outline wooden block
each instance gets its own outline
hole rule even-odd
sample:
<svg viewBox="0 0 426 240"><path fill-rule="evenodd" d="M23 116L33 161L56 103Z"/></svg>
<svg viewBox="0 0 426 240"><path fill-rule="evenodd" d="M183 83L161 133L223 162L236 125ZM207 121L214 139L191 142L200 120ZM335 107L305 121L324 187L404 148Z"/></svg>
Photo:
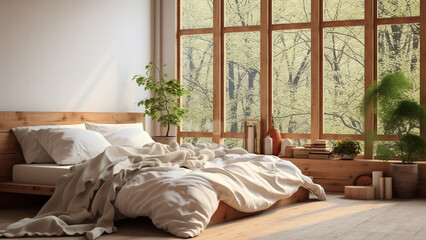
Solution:
<svg viewBox="0 0 426 240"><path fill-rule="evenodd" d="M374 198L374 188L370 186L345 186L345 198L351 199L366 200L373 200Z"/></svg>
<svg viewBox="0 0 426 240"><path fill-rule="evenodd" d="M285 152L285 156L291 158L294 156L293 153L293 149L294 149L297 147L293 145L288 145L287 147L286 145Z"/></svg>

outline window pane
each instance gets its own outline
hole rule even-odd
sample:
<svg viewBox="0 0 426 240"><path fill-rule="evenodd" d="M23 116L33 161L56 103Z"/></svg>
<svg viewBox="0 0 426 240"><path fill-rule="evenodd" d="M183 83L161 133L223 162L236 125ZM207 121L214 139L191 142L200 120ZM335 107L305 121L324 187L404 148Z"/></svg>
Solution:
<svg viewBox="0 0 426 240"><path fill-rule="evenodd" d="M289 23L293 23L310 22L311 20L311 0L273 0L273 24Z"/></svg>
<svg viewBox="0 0 426 240"><path fill-rule="evenodd" d="M226 59L225 65L226 78L226 131L231 132L243 132L243 119L253 119L260 118L260 36L259 32L249 32L245 33L230 33L225 35Z"/></svg>
<svg viewBox="0 0 426 240"><path fill-rule="evenodd" d="M202 138L188 137L184 137L183 139L182 137L182 142L185 143L190 143L195 146L197 146L197 144L202 143L212 143L212 139L210 138Z"/></svg>
<svg viewBox="0 0 426 240"><path fill-rule="evenodd" d="M273 31L273 114L275 122L275 126L282 132L289 133L310 133L311 123L311 42L310 30L296 30L292 31Z"/></svg>
<svg viewBox="0 0 426 240"><path fill-rule="evenodd" d="M402 24L400 25L381 25L377 27L378 35L378 58L377 56L378 64L378 81L387 73L390 73L396 71L402 71L411 82L412 88L408 95L412 99L420 102L420 47L419 43L420 37L420 24ZM378 132L384 135L384 131L381 122L381 118L379 114L378 119ZM414 132L419 132L418 125ZM396 134L389 132L387 134Z"/></svg>
<svg viewBox="0 0 426 240"><path fill-rule="evenodd" d="M420 14L420 0L378 0L378 17L381 18L406 17L413 16L419 16Z"/></svg>
<svg viewBox="0 0 426 240"><path fill-rule="evenodd" d="M182 29L206 28L213 28L213 0L181 0L181 21Z"/></svg>
<svg viewBox="0 0 426 240"><path fill-rule="evenodd" d="M364 19L364 0L324 0L324 13L323 20L326 21L352 20L357 19Z"/></svg>
<svg viewBox="0 0 426 240"><path fill-rule="evenodd" d="M204 35L198 35L182 36L182 85L190 92L184 95L182 99L184 104L189 108L190 113L183 118L182 131L207 132L212 132L213 118L213 54L212 50L213 44L213 39L211 34Z"/></svg>
<svg viewBox="0 0 426 240"><path fill-rule="evenodd" d="M245 141L241 138L225 138L224 140L224 144L230 148L230 149L232 148L239 147L243 148L244 146L243 142Z"/></svg>
<svg viewBox="0 0 426 240"><path fill-rule="evenodd" d="M364 95L364 27L346 27L344 28L330 28L324 29L324 54L323 58L324 70L324 83L323 87L324 95L324 133L337 134L362 134L363 130L364 122L360 112L359 107Z"/></svg>
<svg viewBox="0 0 426 240"><path fill-rule="evenodd" d="M226 13L225 18L225 26L243 26L256 25L260 25L260 0L226 0L226 4L225 9Z"/></svg>

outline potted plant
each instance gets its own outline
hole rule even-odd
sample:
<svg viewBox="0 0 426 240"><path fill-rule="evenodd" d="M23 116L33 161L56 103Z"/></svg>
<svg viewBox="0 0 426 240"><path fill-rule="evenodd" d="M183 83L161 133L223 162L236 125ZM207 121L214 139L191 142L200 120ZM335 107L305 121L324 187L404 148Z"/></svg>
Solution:
<svg viewBox="0 0 426 240"><path fill-rule="evenodd" d="M368 111L376 112L380 117L385 135L398 135L398 141L389 143L377 143L376 154L378 159L388 160L392 158L397 158L401 159L401 163L394 163L390 164L390 174L393 179L393 185L395 197L402 198L410 198L416 195L418 180L418 165L413 162L425 155L426 143L415 130L420 128L420 125L424 123L426 119L426 109L408 96L407 91L411 88L411 84L402 72L394 72L384 76L378 84L373 84L368 90L364 100L364 108ZM377 134L369 134L373 139L368 141L377 140Z"/></svg>
<svg viewBox="0 0 426 240"><path fill-rule="evenodd" d="M361 152L361 148L359 143L360 142L351 140L345 139L347 140L338 141L333 148L333 152L341 157L340 158L340 159L345 160L353 160L355 156Z"/></svg>
<svg viewBox="0 0 426 240"><path fill-rule="evenodd" d="M187 107L181 106L177 100L182 96L189 92L180 85L179 79L168 79L168 74L160 74L160 69L151 62L144 67L146 71L145 75L134 75L132 79L136 81L139 86L144 85L144 90L148 90L152 93L152 97L146 98L138 102L138 106L144 105L145 109L145 114L156 120L163 127L167 127L167 131L165 136L153 136L153 139L158 142L168 144L173 141L176 141L176 136L169 136L170 128L172 126L180 126L181 120L184 115L188 113ZM157 82L155 76L156 72L161 76Z"/></svg>

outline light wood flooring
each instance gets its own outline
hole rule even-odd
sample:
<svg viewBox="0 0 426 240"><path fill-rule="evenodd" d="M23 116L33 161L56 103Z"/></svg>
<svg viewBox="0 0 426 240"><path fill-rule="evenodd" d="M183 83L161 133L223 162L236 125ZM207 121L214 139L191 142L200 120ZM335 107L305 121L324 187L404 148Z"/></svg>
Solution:
<svg viewBox="0 0 426 240"><path fill-rule="evenodd" d="M343 194L329 193L327 201L320 201L312 200L308 202L296 204L259 214L245 219L209 227L195 240L252 239L270 240L281 239L293 240L298 239L318 239L322 240L339 239L375 239L415 240L426 239L426 199L396 200L387 201L373 200L349 200L343 198ZM117 223L118 233L101 236L99 240L156 239L180 239L155 228L147 217L121 221ZM0 211L0 229L13 222L25 217L33 217L38 209L33 207ZM83 237L61 237L60 240L77 239L86 239ZM58 239L56 238L29 238L33 239Z"/></svg>

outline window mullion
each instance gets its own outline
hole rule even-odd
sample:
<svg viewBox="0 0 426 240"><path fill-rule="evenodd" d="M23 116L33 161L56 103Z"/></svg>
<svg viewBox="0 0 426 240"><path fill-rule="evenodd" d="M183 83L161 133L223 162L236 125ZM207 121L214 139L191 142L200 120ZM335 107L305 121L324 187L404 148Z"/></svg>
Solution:
<svg viewBox="0 0 426 240"><path fill-rule="evenodd" d="M364 69L365 73L364 88L366 93L368 89L374 81L375 77L375 58L376 52L375 41L376 37L375 24L374 4L375 0L365 0L365 46L364 50L365 60L365 67ZM374 114L370 112L365 114L364 131L366 134L374 130ZM367 159L373 159L373 142L369 140L365 136L365 144L364 157Z"/></svg>
<svg viewBox="0 0 426 240"><path fill-rule="evenodd" d="M323 124L321 107L322 109L321 77L322 67L322 31L321 27L322 17L322 0L312 0L311 3L311 66L311 140L319 139L322 132L322 126Z"/></svg>
<svg viewBox="0 0 426 240"><path fill-rule="evenodd" d="M224 0L217 0L213 2L213 64L213 136L212 141L219 144L224 142L221 137L223 130L223 123L224 119L223 114L224 113L223 106L224 99L223 96L224 91L223 86L223 73L222 68L224 59L222 58L223 44L223 35L222 28L223 30L222 13L223 10L222 5Z"/></svg>
<svg viewBox="0 0 426 240"><path fill-rule="evenodd" d="M270 27L269 20L269 14L270 0L266 1L261 1L260 38L260 76L260 98L261 104L260 104L261 128L261 140L265 137L269 126L271 117L270 104L271 97L270 90L270 81L268 68L269 68L269 31Z"/></svg>
<svg viewBox="0 0 426 240"><path fill-rule="evenodd" d="M425 107L426 107L426 54L426 1L422 0L420 2L420 104ZM426 142L426 123L421 126L420 131L421 136ZM426 160L424 156L422 160Z"/></svg>

